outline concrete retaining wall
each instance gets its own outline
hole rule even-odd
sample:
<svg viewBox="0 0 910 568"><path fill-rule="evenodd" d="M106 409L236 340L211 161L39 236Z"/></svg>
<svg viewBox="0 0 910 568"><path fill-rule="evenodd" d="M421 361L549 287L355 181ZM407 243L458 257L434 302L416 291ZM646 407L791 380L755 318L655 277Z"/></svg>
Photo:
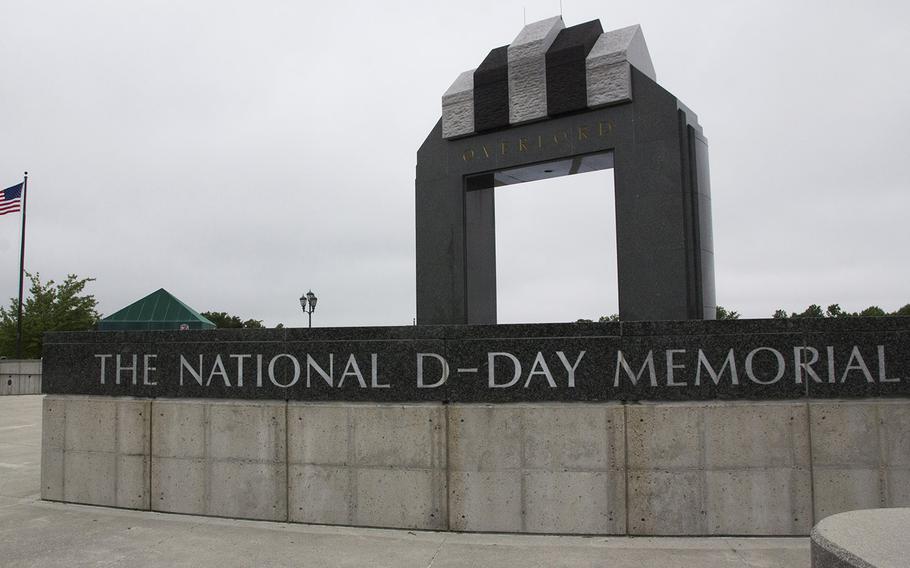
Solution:
<svg viewBox="0 0 910 568"><path fill-rule="evenodd" d="M576 534L689 535L807 535L814 524L826 516L855 508L910 506L910 400L669 403L403 404L143 399L48 395L44 404L42 495L44 499L162 511L281 521L444 530Z"/></svg>
<svg viewBox="0 0 910 568"><path fill-rule="evenodd" d="M9 395L41 394L42 360L15 360L5 359L0 361L0 396Z"/></svg>

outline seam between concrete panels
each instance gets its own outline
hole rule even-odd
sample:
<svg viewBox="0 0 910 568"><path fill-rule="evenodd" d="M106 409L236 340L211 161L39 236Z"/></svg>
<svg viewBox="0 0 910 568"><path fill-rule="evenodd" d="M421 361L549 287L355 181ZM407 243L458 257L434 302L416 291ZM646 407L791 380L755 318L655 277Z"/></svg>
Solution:
<svg viewBox="0 0 910 568"><path fill-rule="evenodd" d="M147 423L148 433L148 444L147 448L148 464L148 476L147 491L148 505L147 510L152 511L153 494L152 491L153 465L152 449L153 447L153 422L155 413L153 407L154 399L148 399L147 406L148 419Z"/></svg>
<svg viewBox="0 0 910 568"><path fill-rule="evenodd" d="M444 498L445 502L444 530L451 530L451 517L452 513L450 508L451 504L450 493L452 489L451 480L452 467L451 467L449 447L450 443L449 433L450 429L450 406L447 402L443 402L443 406L444 418L443 422L445 429L443 438L444 442L445 464L445 494Z"/></svg>
<svg viewBox="0 0 910 568"><path fill-rule="evenodd" d="M203 501L204 515L211 515L211 495L210 482L212 474L212 461L210 458L210 450L209 446L210 440L210 403L203 403L203 429L203 460L204 468L203 491Z"/></svg>
<svg viewBox="0 0 910 568"><path fill-rule="evenodd" d="M790 454L790 466L789 485L790 483L789 498L790 510L789 519L794 519L790 523L790 533L796 532L797 528L795 515L799 496L799 464L797 450L797 429L799 426L798 421L793 414L799 407L787 405L788 411L791 415L790 426L788 432L788 439Z"/></svg>
<svg viewBox="0 0 910 568"><path fill-rule="evenodd" d="M875 422L878 462L879 494L879 507L887 507L888 497L886 472L885 447L883 441L884 431L881 414L881 405L873 402L875 410Z"/></svg>
<svg viewBox="0 0 910 568"><path fill-rule="evenodd" d="M347 434L346 465L349 472L349 478L348 482L349 492L348 514L351 524L356 525L358 513L358 469L355 465L356 454L355 447L355 426L352 414L352 410L350 406L345 406L345 413ZM307 420L304 420L304 428L306 428Z"/></svg>
<svg viewBox="0 0 910 568"><path fill-rule="evenodd" d="M291 515L290 488L290 457L289 453L290 449L289 444L289 400L284 400L285 436L284 442L285 460L285 521L290 522Z"/></svg>
<svg viewBox="0 0 910 568"><path fill-rule="evenodd" d="M519 451L519 462L521 466L520 481L521 502L520 519L520 524L522 533L527 533L527 515L526 511L528 502L526 493L527 489L526 476L526 430L525 409L521 408L518 413L519 421L519 434L520 438Z"/></svg>
<svg viewBox="0 0 910 568"><path fill-rule="evenodd" d="M629 482L630 471L629 460L628 425L628 404L624 401L622 405L623 415L623 424L624 450L623 454L624 486L624 507L625 525L623 534L630 535L630 513Z"/></svg>
<svg viewBox="0 0 910 568"><path fill-rule="evenodd" d="M61 483L61 488L60 501L66 501L66 481L67 477L66 472L67 453L66 444L67 418L67 410L68 404L64 399L61 404L63 411L63 418L62 422L63 432L61 437L62 441L61 450L61 472L62 476Z"/></svg>
<svg viewBox="0 0 910 568"><path fill-rule="evenodd" d="M120 433L121 415L120 410L121 404L120 400L114 399L113 403L115 411L114 430L114 481L113 504L115 507L119 506L118 500L119 488L119 464L120 448L119 444L120 440Z"/></svg>
<svg viewBox="0 0 910 568"><path fill-rule="evenodd" d="M607 497L607 518L606 533L615 533L619 518L617 509L619 494L616 487L618 470L616 460L616 449L619 443L617 425L614 421L615 416L611 417L612 408L608 406L603 407L605 424L606 446L605 445L604 485L603 489ZM625 474L623 470L623 500L625 491ZM612 515L608 514L612 511Z"/></svg>
<svg viewBox="0 0 910 568"><path fill-rule="evenodd" d="M810 500L810 522L813 527L817 521L815 487L816 483L812 428L812 406L807 398L805 403L806 407L807 431L809 462Z"/></svg>
<svg viewBox="0 0 910 568"><path fill-rule="evenodd" d="M706 407L700 407L698 414L697 428L699 459L699 469L701 473L698 477L699 481L699 497L701 525L701 534L712 534L709 520L708 493L707 482L708 472L707 467L706 426Z"/></svg>

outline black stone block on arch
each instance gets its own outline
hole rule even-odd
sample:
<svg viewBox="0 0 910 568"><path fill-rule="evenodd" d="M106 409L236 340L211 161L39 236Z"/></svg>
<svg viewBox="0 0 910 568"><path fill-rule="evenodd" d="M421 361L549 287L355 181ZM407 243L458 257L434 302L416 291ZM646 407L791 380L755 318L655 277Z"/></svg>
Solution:
<svg viewBox="0 0 910 568"><path fill-rule="evenodd" d="M474 117L476 130L480 132L509 126L509 102L507 52L508 45L491 50L479 67L474 71Z"/></svg>
<svg viewBox="0 0 910 568"><path fill-rule="evenodd" d="M599 19L563 29L546 54L547 111L549 116L554 116L568 112L583 110L587 107L586 72L586 58L597 40L604 33Z"/></svg>

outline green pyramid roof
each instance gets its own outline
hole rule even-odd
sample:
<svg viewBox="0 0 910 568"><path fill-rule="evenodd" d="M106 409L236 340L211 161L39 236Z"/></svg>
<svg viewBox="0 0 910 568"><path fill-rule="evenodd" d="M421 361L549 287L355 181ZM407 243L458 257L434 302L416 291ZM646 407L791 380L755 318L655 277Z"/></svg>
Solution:
<svg viewBox="0 0 910 568"><path fill-rule="evenodd" d="M99 330L103 331L120 330L169 330L180 329L182 325L186 325L190 329L209 329L216 328L215 324L188 306L162 288L99 321Z"/></svg>

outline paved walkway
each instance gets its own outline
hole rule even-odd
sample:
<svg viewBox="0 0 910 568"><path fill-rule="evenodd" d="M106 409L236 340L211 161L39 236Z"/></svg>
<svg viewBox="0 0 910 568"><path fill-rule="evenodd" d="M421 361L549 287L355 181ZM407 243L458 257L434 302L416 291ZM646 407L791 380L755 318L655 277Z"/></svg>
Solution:
<svg viewBox="0 0 910 568"><path fill-rule="evenodd" d="M334 527L246 521L132 511L45 502L38 500L40 485L41 396L6 396L0 398L0 568L101 566L160 567L180 566L193 567L273 566L435 568L478 567L605 567L699 567L807 568L810 562L808 538L655 538L488 535Z"/></svg>

